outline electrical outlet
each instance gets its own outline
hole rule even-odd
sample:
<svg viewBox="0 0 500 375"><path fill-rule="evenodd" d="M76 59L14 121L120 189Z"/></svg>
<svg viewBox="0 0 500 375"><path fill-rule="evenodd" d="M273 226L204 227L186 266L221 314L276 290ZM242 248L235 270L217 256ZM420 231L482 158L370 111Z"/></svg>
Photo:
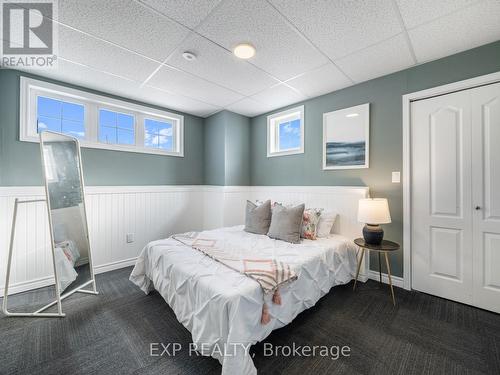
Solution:
<svg viewBox="0 0 500 375"><path fill-rule="evenodd" d="M126 236L126 242L129 243L133 243L135 241L135 237L134 233L128 233Z"/></svg>
<svg viewBox="0 0 500 375"><path fill-rule="evenodd" d="M400 183L400 173L399 171L396 171L392 172L392 183Z"/></svg>

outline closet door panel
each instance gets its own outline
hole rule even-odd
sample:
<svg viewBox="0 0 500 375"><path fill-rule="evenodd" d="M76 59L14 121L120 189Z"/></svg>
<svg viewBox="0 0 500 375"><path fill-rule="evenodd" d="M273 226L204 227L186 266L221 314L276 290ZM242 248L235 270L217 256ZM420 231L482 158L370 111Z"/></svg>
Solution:
<svg viewBox="0 0 500 375"><path fill-rule="evenodd" d="M471 205L472 201L471 184L471 129L470 92L459 92L412 103L411 109L412 135L412 285L414 289L465 303L472 303L472 235L471 226L472 220Z"/></svg>
<svg viewBox="0 0 500 375"><path fill-rule="evenodd" d="M474 206L475 206L473 227L474 249L474 305L500 313L500 83L472 89L472 120L474 128L472 138L473 164L473 178L472 182Z"/></svg>

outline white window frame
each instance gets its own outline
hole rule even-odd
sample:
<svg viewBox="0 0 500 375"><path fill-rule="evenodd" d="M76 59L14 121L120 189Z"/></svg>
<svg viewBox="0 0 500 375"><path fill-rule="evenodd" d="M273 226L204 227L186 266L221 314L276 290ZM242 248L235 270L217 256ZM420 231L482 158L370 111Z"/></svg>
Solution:
<svg viewBox="0 0 500 375"><path fill-rule="evenodd" d="M174 125L176 124L171 124L173 125L172 130L173 143L174 149L178 147L180 146L177 144L180 139L178 136L178 128ZM156 116L151 115L153 116L144 116L144 117L142 121L145 127L145 120L149 119L150 120L162 122L170 122L169 119L163 118ZM148 149L152 149L154 150L156 148L148 147ZM143 133L145 136L145 129Z"/></svg>
<svg viewBox="0 0 500 375"><path fill-rule="evenodd" d="M81 146L87 148L106 149L110 150L184 157L184 116L165 111L158 110L153 108L86 92L71 88L25 77L20 78L20 141L39 143L39 137L37 130L37 97L41 96L84 105L84 116L85 138L80 140ZM107 109L112 111L125 113L133 115L135 120L135 145L107 144L98 141L99 123L99 109ZM144 122L146 118L156 119L162 121L167 121L173 123L174 151L168 151L161 149L149 148L144 145Z"/></svg>
<svg viewBox="0 0 500 375"><path fill-rule="evenodd" d="M267 117L267 157L283 156L288 155L300 154L304 153L304 130L305 126L304 119L304 105L296 107L287 110L272 114ZM296 120L300 119L300 146L297 148L284 150L280 150L279 143L279 125L284 122Z"/></svg>

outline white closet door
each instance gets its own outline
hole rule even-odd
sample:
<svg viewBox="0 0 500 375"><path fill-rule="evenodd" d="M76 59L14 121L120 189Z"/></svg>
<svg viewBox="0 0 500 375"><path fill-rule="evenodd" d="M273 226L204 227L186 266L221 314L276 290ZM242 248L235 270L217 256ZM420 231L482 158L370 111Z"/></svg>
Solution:
<svg viewBox="0 0 500 375"><path fill-rule="evenodd" d="M500 312L500 83L471 90L472 122L474 127L472 135L473 169L472 185L474 212L473 232L474 246L474 277L473 304L479 307Z"/></svg>
<svg viewBox="0 0 500 375"><path fill-rule="evenodd" d="M470 92L464 91L415 102L411 104L412 173L412 288L421 291L468 304L472 304L472 260L473 256L472 237L471 144L471 111Z"/></svg>

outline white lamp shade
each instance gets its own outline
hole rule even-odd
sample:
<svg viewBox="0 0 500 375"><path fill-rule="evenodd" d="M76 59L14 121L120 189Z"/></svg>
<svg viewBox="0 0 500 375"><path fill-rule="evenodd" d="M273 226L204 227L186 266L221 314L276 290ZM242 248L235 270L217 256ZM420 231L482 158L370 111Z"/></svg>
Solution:
<svg viewBox="0 0 500 375"><path fill-rule="evenodd" d="M382 224L391 223L391 218L387 199L383 198L372 198L367 199L363 199L359 200L358 213L358 221L362 223L371 224Z"/></svg>

